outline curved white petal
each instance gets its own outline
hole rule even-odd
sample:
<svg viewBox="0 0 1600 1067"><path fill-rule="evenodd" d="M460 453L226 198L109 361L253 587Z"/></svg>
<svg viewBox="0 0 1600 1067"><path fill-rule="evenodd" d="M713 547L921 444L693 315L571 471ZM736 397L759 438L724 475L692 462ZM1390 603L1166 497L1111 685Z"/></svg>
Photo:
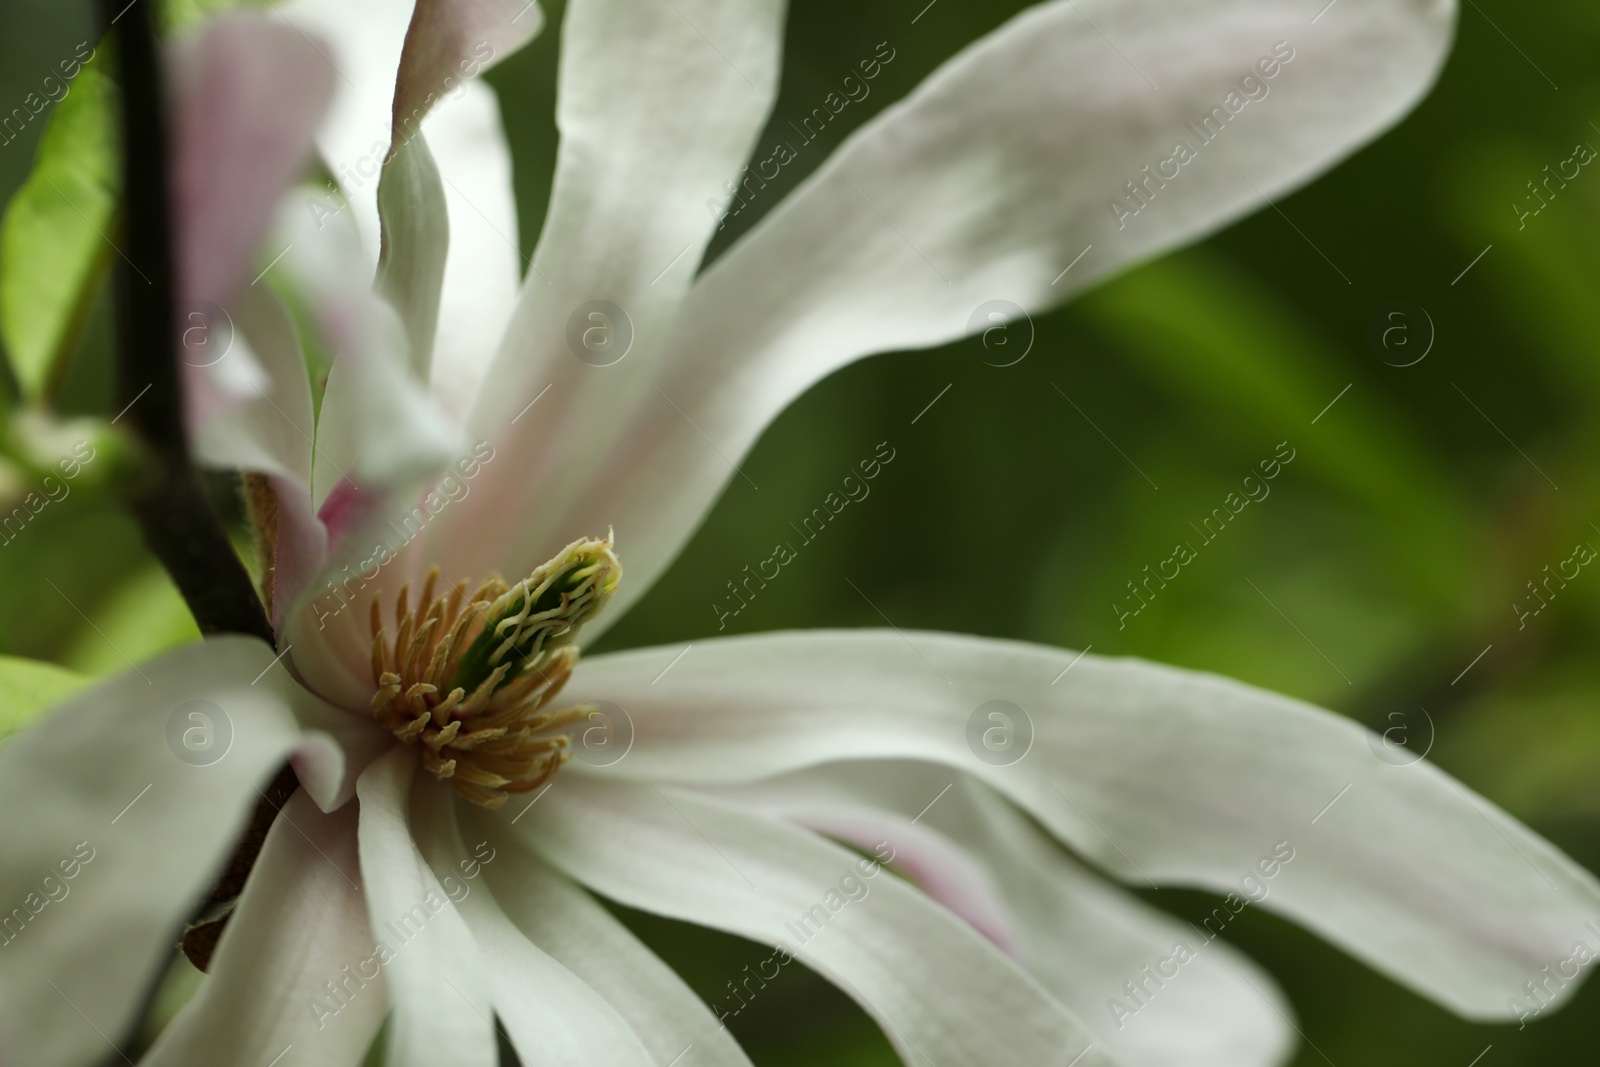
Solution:
<svg viewBox="0 0 1600 1067"><path fill-rule="evenodd" d="M464 920L424 858L414 837L411 815L412 783L418 760L416 752L398 747L364 771L357 788L360 811L358 835L362 874L373 933L376 937L394 1008L386 1044L387 1067L432 1067L444 1063L466 1067L496 1067L498 1056L485 960ZM448 803L446 793L423 782L416 792L423 802Z"/></svg>
<svg viewBox="0 0 1600 1067"><path fill-rule="evenodd" d="M389 150L392 108L398 67L415 0L293 0L272 6L269 16L318 41L324 58L336 78L333 102L316 138L324 161L340 186L341 197L325 210L349 211L362 236L362 278L371 279L380 247L376 192L381 169Z"/></svg>
<svg viewBox="0 0 1600 1067"><path fill-rule="evenodd" d="M177 250L179 303L209 301L224 305L236 296L252 275L250 264L265 237L281 195L297 177L312 153L314 132L330 101L334 78L313 41L260 15L231 13L208 23L200 32L182 41L175 52L174 167L174 211L180 235Z"/></svg>
<svg viewBox="0 0 1600 1067"><path fill-rule="evenodd" d="M772 967L796 957L837 984L884 1026L886 1036L908 1062L1034 1064L1068 1060L1084 1051L1079 1067L1113 1063L1090 1045L1078 1023L1017 966L958 918L871 862L784 821L751 813L705 795L668 787L597 781L579 771L559 777L515 828L547 860L589 887L630 906L730 932L780 948Z"/></svg>
<svg viewBox="0 0 1600 1067"><path fill-rule="evenodd" d="M431 533L434 558L450 560L463 573L525 574L575 538L567 504L594 475L602 444L614 437L649 384L648 371L717 222L706 206L739 171L770 109L777 80L784 4L779 0L680 0L643 4L634 0L573 0L563 17L557 123L562 134L552 196L533 266L472 416L471 429L507 457L486 472L477 498ZM571 339L595 329L613 331L587 363L574 354ZM633 337L624 359L601 367L625 340ZM600 519L581 536L604 536L607 523ZM621 311L594 308L594 301L605 301ZM548 385L549 393L523 411Z"/></svg>
<svg viewBox="0 0 1600 1067"><path fill-rule="evenodd" d="M566 534L614 523L630 574L616 607L641 594L687 538L764 427L809 385L862 355L938 345L993 325L994 300L1031 313L1057 304L1088 284L1219 227L1309 179L1397 120L1432 82L1453 29L1454 0L1345 0L1319 20L1282 0L1058 0L1031 8L946 63L913 93L852 135L815 174L710 268L694 287L642 410L604 454L585 458L601 475L579 500L560 499ZM1149 181L1154 196L1137 217L1118 219L1110 205L1183 140L1197 157ZM1231 115L1223 103L1247 75L1265 96ZM1192 129L1216 105L1229 118L1212 144L1203 144ZM1255 70L1262 56L1277 66L1270 81ZM1295 57L1284 64L1272 56L1280 40Z"/></svg>
<svg viewBox="0 0 1600 1067"><path fill-rule="evenodd" d="M311 157L313 132L330 99L332 77L311 41L255 15L223 15L173 46L170 66L174 74L173 187L176 226L177 314L187 419L192 431L225 422L236 407L266 385L265 375L245 345L226 353L226 307L241 297L279 199Z"/></svg>
<svg viewBox="0 0 1600 1067"><path fill-rule="evenodd" d="M716 793L783 817L869 852L876 843L887 840L895 850L895 869L967 922L1013 958L1021 959L1025 941L994 874L968 847L934 824L948 822L951 807L970 808L965 777L950 768L910 761L855 761L842 765L828 765L744 786L720 789ZM916 813L897 812L899 802L916 800ZM923 819L937 806L938 817ZM957 789L950 804L942 804ZM1081 1005L1072 1005L1082 1016Z"/></svg>
<svg viewBox="0 0 1600 1067"><path fill-rule="evenodd" d="M1397 767L1380 739L1353 723L1300 702L1218 677L1129 659L1108 659L1020 643L922 632L816 631L701 642L656 686L650 684L681 649L667 649L585 658L563 696L568 700L611 700L629 712L636 734L632 750L606 773L650 780L729 784L841 759L916 757L968 770L1023 806L1065 842L1122 878L1230 891L1282 842L1296 853L1261 906L1293 918L1399 980L1470 1018L1503 1018L1524 983L1549 963L1566 959L1600 904L1596 880L1556 848L1427 762ZM1000 756L983 748L986 729L1002 729Z"/></svg>
<svg viewBox="0 0 1600 1067"><path fill-rule="evenodd" d="M282 634L288 617L317 575L328 554L328 530L315 513L309 479L274 476L269 479L274 496L277 520L275 554L270 562L272 577L271 616L275 634Z"/></svg>
<svg viewBox="0 0 1600 1067"><path fill-rule="evenodd" d="M308 212L299 195L290 197L280 209L275 235L284 252L274 267L307 303L321 342L334 354L317 419L313 460L313 501L330 527L330 541L338 547L338 521L326 511L330 495L342 484L376 505L389 491L419 486L461 450L459 432L442 416L408 362L409 345L403 321L391 305L372 291L369 272L362 266L360 238L347 215L323 216Z"/></svg>
<svg viewBox="0 0 1600 1067"><path fill-rule="evenodd" d="M495 1012L523 1062L548 1067L583 1067L598 1063L613 1067L652 1067L652 1059L624 1017L603 997L529 938L503 907L480 876L512 851L523 851L519 842L510 850L497 849L479 837L469 852L458 830L457 811L466 807L442 787L429 790L439 802L418 806L417 823L425 855L465 921L482 952ZM535 887L502 882L501 886L524 898L533 908L542 908L545 901L526 898Z"/></svg>
<svg viewBox="0 0 1600 1067"><path fill-rule="evenodd" d="M468 80L525 45L543 26L543 14L535 0L416 0L412 21L407 32L396 76L393 112L396 144L416 131L434 106L458 91Z"/></svg>
<svg viewBox="0 0 1600 1067"><path fill-rule="evenodd" d="M1219 937L1238 912L1224 909L1203 928L1187 925L1146 905L1082 867L1015 809L965 774L930 763L857 761L826 766L735 790L738 798L865 848L885 839L896 849L896 865L942 902L951 905L951 878L964 874L995 899L977 912L981 918L996 906L1003 915L1013 954L1089 1027L1097 1042L1127 1064L1154 1067L1275 1067L1293 1047L1289 1010L1273 981ZM957 884L954 905L968 920L974 891Z"/></svg>
<svg viewBox="0 0 1600 1067"><path fill-rule="evenodd" d="M424 486L464 451L459 430L451 425L408 364L406 330L391 304L371 291L359 261L357 233L347 216L319 217L305 212L293 197L280 213L278 235L285 248L274 269L305 304L318 339L333 356L312 438L312 478L307 496L278 480L280 517L279 562L283 579L272 606L280 641L294 648L295 667L317 692L340 706L363 710L372 690L361 683L370 640L363 623L371 592L358 595L377 574L378 565L401 551L412 539L401 522L423 495ZM336 624L348 639L330 640L328 614L343 614ZM338 606L318 607L309 602L320 596ZM358 682L345 684L352 669Z"/></svg>
<svg viewBox="0 0 1600 1067"><path fill-rule="evenodd" d="M275 1065L283 1067L359 1067L388 1010L388 993L377 961L360 880L355 805L324 815L302 790L280 810L195 997L179 1013L141 1062L151 1067L210 1067L216 1063Z"/></svg>
<svg viewBox="0 0 1600 1067"><path fill-rule="evenodd" d="M8 1061L46 1066L93 1062L107 1055L105 1034L118 1039L133 1021L145 989L168 957L184 920L214 879L267 781L298 744L327 744L327 739L303 734L281 689L286 680L264 673L275 653L260 640L230 635L187 646L77 695L0 747L0 806L11 814L0 826L0 948L0 1047Z"/></svg>
<svg viewBox="0 0 1600 1067"><path fill-rule="evenodd" d="M291 761L303 788L323 812L332 812L343 807L355 794L357 781L367 767L394 746L394 734L377 723L369 711L352 712L324 701L301 684L290 686L287 694L301 727L327 735L335 744L315 749L300 749Z"/></svg>
<svg viewBox="0 0 1600 1067"><path fill-rule="evenodd" d="M382 247L375 286L397 312L407 334L410 367L421 381L429 377L450 239L450 228L443 185L438 168L424 136L419 133L402 142L384 168L378 191Z"/></svg>
<svg viewBox="0 0 1600 1067"><path fill-rule="evenodd" d="M325 41L324 58L338 76L333 104L316 138L325 161L339 184L342 196L331 206L336 211L350 210L363 237L365 277L371 277L380 247L376 194L381 171L390 151L393 129L415 130L430 108L448 103L472 78L525 44L542 27L542 14L536 3L517 0L302 0L275 5L271 13L299 31Z"/></svg>
<svg viewBox="0 0 1600 1067"><path fill-rule="evenodd" d="M625 1018L659 1065L667 1064L689 1047L695 1049L684 1067L750 1067L749 1059L696 993L668 966L584 890L540 860L498 816L479 815L467 821L489 844L496 859L482 870L506 915L523 934L602 996Z"/></svg>
<svg viewBox="0 0 1600 1067"><path fill-rule="evenodd" d="M290 315L276 295L263 285L248 287L223 310L223 321L209 321L215 316L191 311L192 321L182 322L179 355L194 375L213 375L227 363L241 358L251 361L264 372L254 397L240 397L231 410L191 425L197 459L208 466L254 471L278 477L290 483L309 498L315 428L311 390L301 345ZM192 349L188 341L192 331L204 331L205 341L197 339ZM232 346L216 354L206 349L206 344L228 344Z"/></svg>
<svg viewBox="0 0 1600 1067"><path fill-rule="evenodd" d="M501 125L500 110L494 91L479 82L468 82L456 93L443 99L421 126L432 147L443 185L449 214L450 240L443 282L431 376L432 392L448 413L464 423L509 318L522 274L517 209L512 187L510 151Z"/></svg>

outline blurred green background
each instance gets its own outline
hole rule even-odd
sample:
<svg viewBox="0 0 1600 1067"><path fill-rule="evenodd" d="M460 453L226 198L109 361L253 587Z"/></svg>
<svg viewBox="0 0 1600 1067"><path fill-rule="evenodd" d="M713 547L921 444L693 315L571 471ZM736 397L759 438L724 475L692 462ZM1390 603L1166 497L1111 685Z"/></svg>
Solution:
<svg viewBox="0 0 1600 1067"><path fill-rule="evenodd" d="M727 631L882 624L874 603L895 625L1000 635L1217 671L1305 698L1406 739L1594 869L1600 871L1600 574L1587 567L1521 628L1514 603L1583 541L1600 547L1600 299L1600 179L1586 171L1520 231L1512 202L1579 142L1600 146L1600 12L1590 0L1467 2L1443 81L1404 124L1324 178L1199 246L1141 268L1034 322L1035 345L1018 365L991 367L978 341L870 359L814 387L771 428L742 466L761 490L736 480L669 574L603 643L614 648L710 636L727 578L760 557L884 440L897 451L863 503L846 511ZM1227 934L1282 981L1306 1038L1295 1064L1528 1066L1586 1061L1600 1037L1600 984L1526 1030L1466 1024L1399 988L1297 928L1250 908ZM44 511L21 538L0 547L0 650L100 674L194 636L179 601L116 509L78 493ZM793 0L777 124L806 111L881 40L898 52L863 104L850 107L779 179L796 182L842 137L971 40L1025 4L941 2L910 24L926 1ZM851 1003L795 964L731 1024L758 1064L891 1064L889 1047ZM537 241L552 161L555 35L551 30L494 73L516 155L524 246ZM7 0L0 43L0 100L19 99L90 31L87 4L58 0ZM1252 505L1123 628L1111 603L1133 606L1127 589L1285 440L1296 452L1264 501ZM643 917L629 920L710 998L766 949ZM78 411L106 412L104 309L89 330L65 394ZM1427 326L1411 312L1412 349L1376 350L1371 325L1399 300L1424 309L1437 337L1424 360L1397 368L1425 343ZM40 122L0 150L0 194L8 198L26 174ZM1144 893L1178 914L1200 915L1215 903L1200 893Z"/></svg>

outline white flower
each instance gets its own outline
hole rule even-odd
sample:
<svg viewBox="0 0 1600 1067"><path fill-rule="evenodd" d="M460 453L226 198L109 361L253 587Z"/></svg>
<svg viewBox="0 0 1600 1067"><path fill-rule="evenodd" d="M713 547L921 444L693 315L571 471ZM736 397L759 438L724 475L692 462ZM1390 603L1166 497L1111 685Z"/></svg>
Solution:
<svg viewBox="0 0 1600 1067"><path fill-rule="evenodd" d="M1333 9L1258 0L1042 3L973 45L848 139L802 187L697 278L717 203L752 153L775 92L783 5L773 0L574 0L565 15L559 108L561 151L547 224L520 296L507 154L487 90L447 82L522 43L538 16L518 3L421 1L407 42L410 3L300 1L282 17L334 42L335 79L298 32L243 20L212 29L185 100L251 102L268 130L235 152L188 155L188 196L235 209L185 213L186 294L228 307L246 374L199 374L192 423L208 460L267 474L274 492L256 495L276 537L272 600L281 651L241 636L186 647L73 699L0 751L0 948L0 1051L22 1064L85 1064L124 1029L275 769L290 758L303 786L275 821L201 988L147 1057L155 1064L358 1064L386 1015L390 1064L494 1064L496 1018L527 1064L746 1064L718 1017L587 892L778 947L836 982L877 1020L907 1063L1267 1065L1290 1048L1288 1009L1266 976L1212 935L1250 901L1302 923L1397 980L1470 1018L1507 1018L1528 983L1569 958L1600 898L1594 879L1553 847L1428 764L1394 767L1377 739L1344 718L1213 676L997 640L892 631L780 633L583 658L558 694L579 623L591 637L661 573L768 420L807 385L859 355L932 345L967 333L971 310L996 297L1037 310L1128 264L1220 225L1328 165L1401 115L1433 78L1453 26L1453 5L1435 0L1345 0ZM341 88L319 144L348 201L292 202L281 271L337 355L316 408L290 313L241 263L260 240L277 180L228 161L292 157L333 84ZM545 739L603 702L625 709L633 737L624 757L558 764L568 747ZM1135 219L1110 205L1216 104L1225 131L1150 193ZM1119 890L1111 878L1229 893L1205 932L1176 922ZM591 300L623 308L633 343L621 362L580 359L568 323ZM383 203L378 298L366 293L356 229L377 230ZM1029 743L1014 762L981 758L988 729ZM499 576L476 607L449 603L450 588ZM391 133L390 86L403 137L373 196ZM511 625L473 652L478 613ZM228 242L209 272L191 267L208 242ZM743 997L758 996L762 974L728 976ZM540 671L478 684L498 664ZM990 720L983 706L1000 699L1024 712ZM191 143L231 129L197 120ZM432 659L457 617L469 628Z"/></svg>

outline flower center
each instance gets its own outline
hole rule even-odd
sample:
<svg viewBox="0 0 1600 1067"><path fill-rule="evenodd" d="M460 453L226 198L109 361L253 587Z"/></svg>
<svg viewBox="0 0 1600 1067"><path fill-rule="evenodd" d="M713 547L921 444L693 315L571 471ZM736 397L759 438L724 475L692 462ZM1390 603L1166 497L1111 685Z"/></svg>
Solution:
<svg viewBox="0 0 1600 1067"><path fill-rule="evenodd" d="M439 568L429 570L416 609L409 608L409 584L401 589L396 603L394 639L390 640L377 599L372 604L372 677L377 689L370 704L377 719L404 744L417 746L426 769L471 801L492 809L503 805L510 794L534 790L546 782L572 754L569 729L596 710L588 705L548 711L580 656L573 640L581 626L602 609L622 577L609 534L605 540L585 539L574 542L526 578L511 585L492 575L468 597L466 580L458 581L446 595L434 596Z"/></svg>

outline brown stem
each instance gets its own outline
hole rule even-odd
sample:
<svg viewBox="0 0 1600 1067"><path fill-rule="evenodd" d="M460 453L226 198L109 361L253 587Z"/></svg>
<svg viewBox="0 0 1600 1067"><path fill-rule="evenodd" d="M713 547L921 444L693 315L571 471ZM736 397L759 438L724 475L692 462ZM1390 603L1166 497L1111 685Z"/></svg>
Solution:
<svg viewBox="0 0 1600 1067"><path fill-rule="evenodd" d="M125 492L126 503L150 548L172 577L203 634L250 634L272 645L275 636L259 595L208 499L190 458L175 343L176 293L162 74L150 3L99 0L106 36L114 38L122 101L121 128L124 247L116 278L118 421L125 419L142 447L147 467ZM286 764L262 796L222 877L203 909L238 898L278 810L299 785L292 769ZM221 928L212 924L208 945L196 935L196 965L204 969Z"/></svg>
<svg viewBox="0 0 1600 1067"><path fill-rule="evenodd" d="M273 633L257 592L208 500L189 455L175 341L175 291L166 130L162 111L163 91L160 65L149 3L101 0L102 14L115 40L121 87L124 219L124 256L117 269L117 391L120 414L144 447L148 468L128 489L126 502L151 550L169 571L203 634L243 632L273 643Z"/></svg>

